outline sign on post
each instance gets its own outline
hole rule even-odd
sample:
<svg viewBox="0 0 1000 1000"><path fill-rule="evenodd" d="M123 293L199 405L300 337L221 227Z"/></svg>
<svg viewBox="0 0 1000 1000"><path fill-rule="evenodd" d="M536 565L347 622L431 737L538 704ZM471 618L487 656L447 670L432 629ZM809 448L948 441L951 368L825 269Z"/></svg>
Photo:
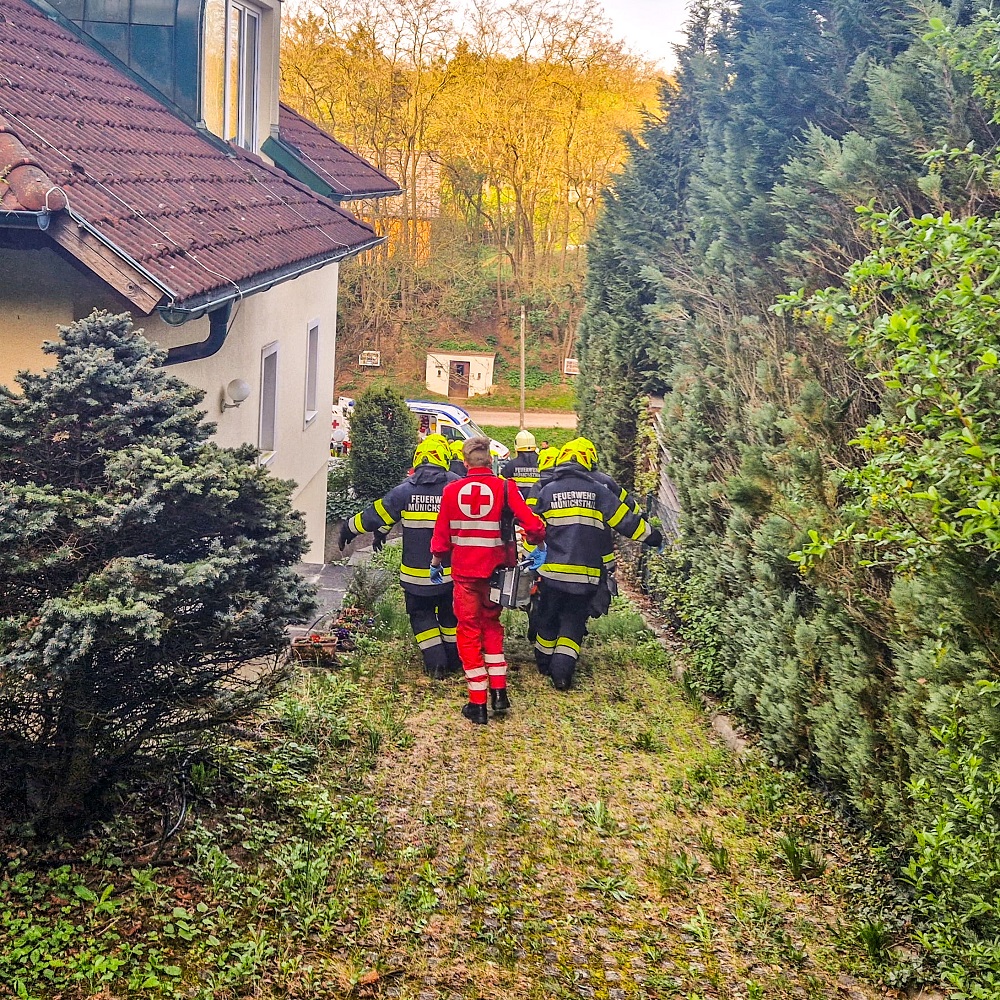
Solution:
<svg viewBox="0 0 1000 1000"><path fill-rule="evenodd" d="M380 351L374 350L368 350L360 352L358 366L365 367L381 367L380 355Z"/></svg>
<svg viewBox="0 0 1000 1000"><path fill-rule="evenodd" d="M564 361L564 375L579 375L579 362L577 358L566 358Z"/></svg>

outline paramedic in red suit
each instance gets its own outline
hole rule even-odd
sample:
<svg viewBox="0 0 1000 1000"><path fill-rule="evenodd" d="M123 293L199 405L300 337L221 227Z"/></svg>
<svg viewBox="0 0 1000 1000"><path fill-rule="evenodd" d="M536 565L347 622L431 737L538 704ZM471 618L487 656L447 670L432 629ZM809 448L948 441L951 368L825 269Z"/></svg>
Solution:
<svg viewBox="0 0 1000 1000"><path fill-rule="evenodd" d="M490 690L493 712L505 712L510 706L506 690L506 663L503 650L503 630L500 620L501 607L489 601L489 578L498 566L512 565L516 557L500 537L505 493L507 506L524 529L530 544L539 545L544 541L545 523L528 508L514 483L500 478L492 472L489 438L477 437L466 440L463 451L468 473L466 478L448 484L443 491L440 511L431 541L431 574L443 557L450 552L454 595L454 609L458 622L458 649L468 684L469 702L461 712L470 721L481 724L487 723L487 689Z"/></svg>

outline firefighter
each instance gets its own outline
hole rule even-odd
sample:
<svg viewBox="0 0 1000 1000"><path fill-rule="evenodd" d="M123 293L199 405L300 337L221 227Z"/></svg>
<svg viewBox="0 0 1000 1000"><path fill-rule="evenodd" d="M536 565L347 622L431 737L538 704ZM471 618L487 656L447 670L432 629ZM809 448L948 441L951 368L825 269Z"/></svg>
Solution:
<svg viewBox="0 0 1000 1000"><path fill-rule="evenodd" d="M512 480L516 483L521 494L526 497L531 489L539 481L539 455L534 435L529 431L522 429L517 434L515 438L515 455L505 464L500 473L504 479Z"/></svg>
<svg viewBox="0 0 1000 1000"><path fill-rule="evenodd" d="M341 527L339 545L341 552L351 539L365 532L374 532L373 549L380 549L389 531L398 520L403 523L400 580L413 633L422 654L425 672L435 679L443 679L447 672L456 671L460 665L457 650L457 622L453 608L453 589L447 564L439 571L440 577L432 581L430 542L437 519L444 487L457 479L448 469L450 452L446 440L436 435L427 438L417 446L414 456L414 471L405 481Z"/></svg>
<svg viewBox="0 0 1000 1000"><path fill-rule="evenodd" d="M581 437L572 442L584 455L588 456L591 464L588 474L594 481L604 485L622 501L636 516L642 516L642 508L637 499L614 480L611 476L595 467L598 461L598 455L596 447L590 439ZM607 586L606 606L602 612L598 603L593 610L600 612L591 616L595 618L607 612L612 598L619 593L616 578L616 559L613 530L606 528L605 533L606 548L604 559L607 570L606 582Z"/></svg>
<svg viewBox="0 0 1000 1000"><path fill-rule="evenodd" d="M513 538L505 538L501 523L509 518L516 519L526 531L528 542L539 547L544 539L545 525L526 505L515 484L493 474L489 438L477 437L466 440L463 451L468 472L466 479L446 485L431 542L431 580L442 579L445 558L451 555L455 610L458 621L458 649L468 685L468 704L461 710L464 717L475 724L487 723L487 689L494 713L503 713L511 707L506 687L506 663L503 648L503 630L500 620L501 607L489 600L490 578L498 567L514 564ZM539 548L532 558L536 566L544 557L544 549Z"/></svg>
<svg viewBox="0 0 1000 1000"><path fill-rule="evenodd" d="M571 685L593 600L603 603L607 572L605 531L609 528L627 537L657 548L662 542L662 535L608 488L591 477L592 453L574 440L564 447L549 480L539 491L532 509L545 520L547 556L538 571L541 577L539 606L535 622L535 656L539 672L550 676L554 687L566 691Z"/></svg>
<svg viewBox="0 0 1000 1000"><path fill-rule="evenodd" d="M463 450L464 440L454 440L449 443L450 453L450 471L460 478L464 478L467 474L467 468L464 461Z"/></svg>

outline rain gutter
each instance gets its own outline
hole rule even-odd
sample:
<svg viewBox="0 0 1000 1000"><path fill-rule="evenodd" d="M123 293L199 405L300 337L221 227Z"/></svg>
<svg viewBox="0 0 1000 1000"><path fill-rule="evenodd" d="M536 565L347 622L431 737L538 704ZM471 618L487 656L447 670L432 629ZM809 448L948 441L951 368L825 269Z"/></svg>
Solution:
<svg viewBox="0 0 1000 1000"><path fill-rule="evenodd" d="M46 231L49 227L52 212L45 210L40 211L12 210L0 210L0 228L27 229Z"/></svg>

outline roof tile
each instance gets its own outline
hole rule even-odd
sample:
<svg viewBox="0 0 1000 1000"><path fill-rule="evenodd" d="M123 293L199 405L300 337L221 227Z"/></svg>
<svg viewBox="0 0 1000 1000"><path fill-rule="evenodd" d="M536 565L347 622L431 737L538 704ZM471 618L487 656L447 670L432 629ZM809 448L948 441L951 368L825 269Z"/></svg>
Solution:
<svg viewBox="0 0 1000 1000"><path fill-rule="evenodd" d="M17 136L32 167L61 188L72 212L83 218L173 293L173 304L181 306L288 269L333 260L375 241L373 229L255 156L236 147L223 148L193 128L88 45L25 0L0 0L0 115L8 125L0 134ZM0 204L11 200L13 171L0 185ZM46 184L33 174L29 188ZM0 146L0 178L5 153Z"/></svg>
<svg viewBox="0 0 1000 1000"><path fill-rule="evenodd" d="M400 186L384 173L334 138L310 120L282 102L279 113L279 139L296 152L304 164L329 185L342 198L353 199L400 194Z"/></svg>

